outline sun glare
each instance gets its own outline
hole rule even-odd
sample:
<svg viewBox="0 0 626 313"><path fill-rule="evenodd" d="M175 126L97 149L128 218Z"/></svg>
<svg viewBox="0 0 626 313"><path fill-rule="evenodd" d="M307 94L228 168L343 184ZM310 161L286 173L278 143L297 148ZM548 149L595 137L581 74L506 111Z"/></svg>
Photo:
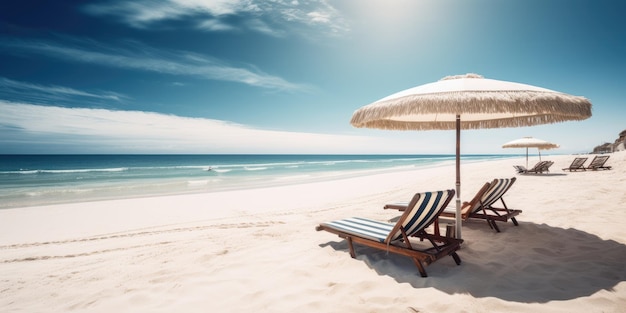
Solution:
<svg viewBox="0 0 626 313"><path fill-rule="evenodd" d="M412 38L426 36L435 30L428 24L431 20L432 6L429 2L419 1L402 0L380 1L368 0L355 2L353 9L354 19L362 21L361 29L365 30L364 36L372 40L381 43L400 42L408 38Z"/></svg>

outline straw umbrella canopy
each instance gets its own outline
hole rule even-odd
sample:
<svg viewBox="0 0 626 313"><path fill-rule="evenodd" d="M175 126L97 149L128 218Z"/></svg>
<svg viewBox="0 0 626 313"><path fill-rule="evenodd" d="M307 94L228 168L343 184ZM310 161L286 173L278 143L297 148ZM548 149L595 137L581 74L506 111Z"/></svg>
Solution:
<svg viewBox="0 0 626 313"><path fill-rule="evenodd" d="M519 139L518 139L505 143L501 148L526 148L526 167L528 167L528 148L537 148L539 155L539 161L541 161L541 150L547 150L557 148L559 148L559 145L541 139L530 137L524 137Z"/></svg>
<svg viewBox="0 0 626 313"><path fill-rule="evenodd" d="M456 218L455 233L457 238L461 238L460 141L461 129L499 128L529 126L575 120L583 120L591 116L591 102L583 97L570 95L534 86L512 82L488 79L476 74L467 74L446 77L436 82L425 84L396 93L356 110L352 116L351 123L354 127L396 130L456 130Z"/></svg>

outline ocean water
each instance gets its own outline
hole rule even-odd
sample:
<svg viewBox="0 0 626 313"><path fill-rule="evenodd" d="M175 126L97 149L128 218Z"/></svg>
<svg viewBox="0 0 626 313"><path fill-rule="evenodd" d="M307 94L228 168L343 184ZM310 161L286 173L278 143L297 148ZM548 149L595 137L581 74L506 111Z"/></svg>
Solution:
<svg viewBox="0 0 626 313"><path fill-rule="evenodd" d="M454 155L0 155L0 209L52 204L159 195L207 192L273 186L343 178L386 172L454 164ZM511 157L510 155L462 155L462 162L469 162Z"/></svg>

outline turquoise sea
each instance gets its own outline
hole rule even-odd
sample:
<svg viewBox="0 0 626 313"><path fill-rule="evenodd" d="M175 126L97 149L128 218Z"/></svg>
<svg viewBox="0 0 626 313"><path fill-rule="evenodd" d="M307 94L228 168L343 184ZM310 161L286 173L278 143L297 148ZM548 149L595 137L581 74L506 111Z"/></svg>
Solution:
<svg viewBox="0 0 626 313"><path fill-rule="evenodd" d="M454 164L454 155L0 155L0 209L39 205L171 194L193 193L273 186L343 178L386 172ZM472 162L512 157L511 155L464 155L461 162Z"/></svg>

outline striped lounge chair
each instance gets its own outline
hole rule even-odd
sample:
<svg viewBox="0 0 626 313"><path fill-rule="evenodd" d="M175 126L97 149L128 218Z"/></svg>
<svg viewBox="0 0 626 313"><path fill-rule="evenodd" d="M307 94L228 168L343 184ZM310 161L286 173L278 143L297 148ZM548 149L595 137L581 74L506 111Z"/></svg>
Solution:
<svg viewBox="0 0 626 313"><path fill-rule="evenodd" d="M519 165L514 165L514 167L519 174L542 174L545 172L549 172L549 168L555 163L552 161L540 161L533 167L529 169L527 169L523 166Z"/></svg>
<svg viewBox="0 0 626 313"><path fill-rule="evenodd" d="M605 166L606 161L608 160L610 156L606 155L602 156L595 156L594 158L586 169L591 170L596 170L600 169L605 170L609 170L613 167L609 166Z"/></svg>
<svg viewBox="0 0 626 313"><path fill-rule="evenodd" d="M572 162L569 167L561 169L564 171L566 170L571 172L572 171L576 171L580 170L584 171L586 170L584 166L584 164L588 158L586 157L576 157Z"/></svg>
<svg viewBox="0 0 626 313"><path fill-rule="evenodd" d="M486 220L491 229L500 232L499 228L495 221L507 222L510 219L516 227L519 225L515 217L521 213L521 210L517 210L509 209L503 199L504 194L509 190L516 180L516 177L508 179L495 179L491 182L486 182L480 190L479 190L471 201L463 203L461 211L463 220L474 219L482 219ZM406 209L406 203L399 202L385 205L384 209L393 209L402 210ZM456 209L451 207L446 209L439 215L442 217L454 218L456 215ZM499 199L503 207L501 208L493 206Z"/></svg>
<svg viewBox="0 0 626 313"><path fill-rule="evenodd" d="M317 231L327 231L347 240L351 257L356 258L354 243L410 257L412 258L422 277L428 276L424 267L448 255L452 256L458 266L462 262L456 252L460 247L462 240L458 239L438 236L427 233L425 229L432 224L454 196L454 190L443 191L417 193L409 203L406 210L395 224L377 221L364 218L350 218L322 223L316 227Z"/></svg>

